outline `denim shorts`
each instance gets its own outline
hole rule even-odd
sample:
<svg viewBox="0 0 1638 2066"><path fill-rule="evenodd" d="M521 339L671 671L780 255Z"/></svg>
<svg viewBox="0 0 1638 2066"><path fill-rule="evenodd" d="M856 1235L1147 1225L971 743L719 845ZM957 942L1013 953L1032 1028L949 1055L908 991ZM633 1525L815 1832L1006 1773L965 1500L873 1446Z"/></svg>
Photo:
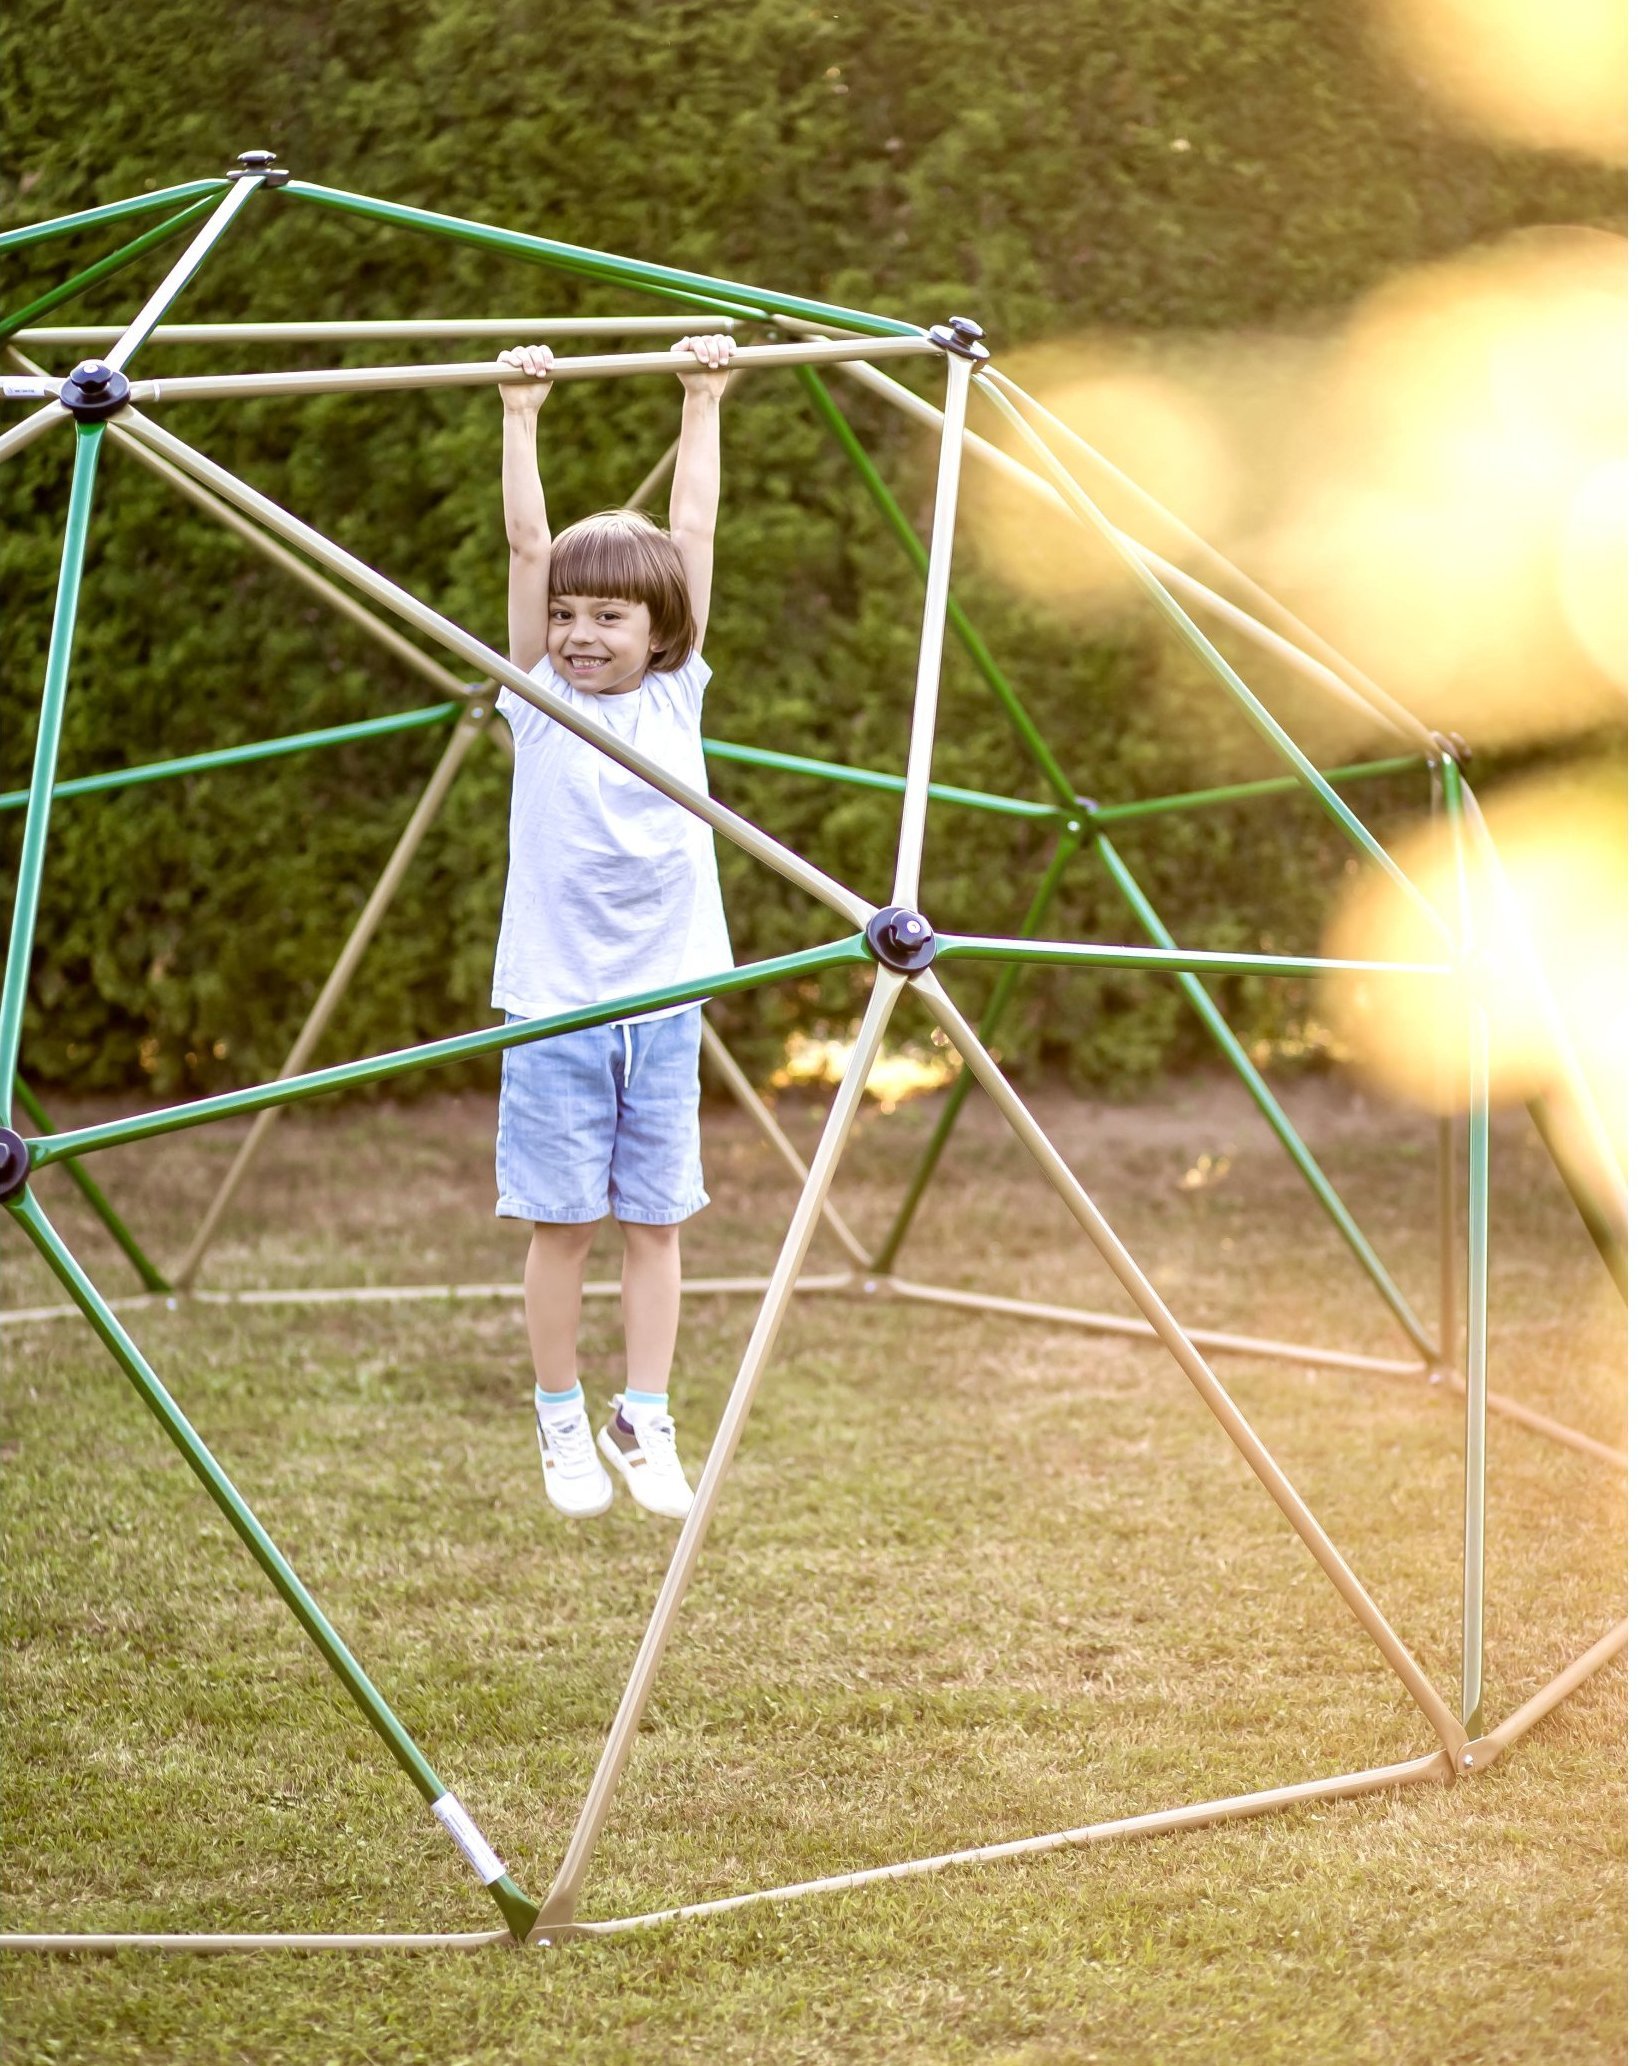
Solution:
<svg viewBox="0 0 1638 2066"><path fill-rule="evenodd" d="M700 1161L699 1108L700 1009L573 1031L503 1051L497 1146L498 1215L548 1223L585 1224L612 1212L621 1221L655 1225L677 1224L708 1204Z"/></svg>

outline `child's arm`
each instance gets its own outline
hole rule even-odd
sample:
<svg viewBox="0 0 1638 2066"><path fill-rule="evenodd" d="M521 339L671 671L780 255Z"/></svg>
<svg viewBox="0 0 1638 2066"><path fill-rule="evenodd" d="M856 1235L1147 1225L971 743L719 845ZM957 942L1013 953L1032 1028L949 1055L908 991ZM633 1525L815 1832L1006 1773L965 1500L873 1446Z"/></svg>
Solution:
<svg viewBox="0 0 1638 2066"><path fill-rule="evenodd" d="M515 666L531 670L546 653L551 535L536 453L537 414L550 388L551 350L542 346L524 346L501 353L500 363L521 368L537 377L535 382L505 384L499 388L503 409L502 491L506 533L510 551L508 593L509 657Z"/></svg>
<svg viewBox="0 0 1638 2066"><path fill-rule="evenodd" d="M684 566L695 629L696 650L703 645L711 597L715 532L720 486L719 404L735 348L732 335L716 333L680 339L673 349L692 358L698 364L679 374L686 394L670 504L670 531Z"/></svg>

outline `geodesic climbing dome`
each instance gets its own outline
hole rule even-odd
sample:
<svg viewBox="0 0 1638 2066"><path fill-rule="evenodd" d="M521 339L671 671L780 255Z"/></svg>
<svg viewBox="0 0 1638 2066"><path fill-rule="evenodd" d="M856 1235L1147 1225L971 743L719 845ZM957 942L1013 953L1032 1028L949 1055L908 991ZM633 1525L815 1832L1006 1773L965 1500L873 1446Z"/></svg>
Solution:
<svg viewBox="0 0 1638 2066"><path fill-rule="evenodd" d="M959 317L927 330L904 321L612 255L294 180L265 152L246 152L234 171L0 234L0 250L172 208L166 219L0 323L13 367L3 398L38 405L0 436L0 459L72 422L75 457L31 781L0 804L26 812L0 1011L0 1199L67 1291L71 1305L0 1314L6 1322L78 1313L89 1322L498 1905L505 1928L454 1935L7 1936L13 1948L418 1946L545 1943L896 1877L1477 1773L1624 1645L1623 1622L1502 1723L1483 1728L1485 1433L1493 1413L1624 1469L1622 1454L1489 1389L1486 1374L1489 1094L1483 1011L1472 1005L1465 1158L1451 1121L1440 1121L1440 1303L1431 1325L1417 1315L1212 1000L1202 979L1232 973L1458 981L1471 943L1445 927L1342 792L1365 775L1414 777L1467 865L1501 876L1455 742L1435 733L1168 514L1146 501L1231 596L1137 542L1107 517L1087 481L1143 493L992 365L978 325ZM543 1902L525 1894L359 1664L173 1400L120 1318L156 1298L253 1301L273 1294L212 1292L195 1281L220 1219L278 1113L290 1103L644 1013L854 964L871 972L870 1001L810 1163L802 1159L709 1026L706 1052L801 1185L772 1274L694 1285L755 1296L757 1317L567 1853ZM1422 1714L1436 1748L1382 1767L641 1916L581 1919L581 1890L783 1318L798 1291L843 1288L1157 1340L1165 1347ZM740 331L736 379L793 371L926 581L903 775L710 741L708 755L897 793L902 807L891 895L880 907L584 718L487 644L222 468L155 420L185 401L491 385L528 378L492 361L174 378L133 377L132 360L151 341L372 341L676 335L715 323ZM16 1076L52 799L421 727L448 726L450 742L276 1081L59 1133ZM307 1064L464 757L481 736L508 743L491 719L496 686L507 686L813 898L838 921L833 942L566 1015L477 1031L320 1070ZM1034 964L1144 971L1178 983L1408 1344L1400 1360L1182 1326L992 1057L988 1046L1016 982ZM108 438L385 645L442 700L404 714L58 783L56 767L98 460ZM1075 519L1117 559L1289 772L1276 780L1107 804L1082 794L949 592L961 468L971 458ZM1390 1376L1441 1375L1464 1402L1466 1475L1461 1688L1453 1708L1418 1663L1207 1361L1207 1350ZM243 210L272 204L330 208L653 294L688 313L635 318L167 325L168 310ZM1174 940L1111 841L1122 822L1282 791L1306 795L1437 929L1449 952L1426 964L1191 950ZM896 1272L898 1250L972 1085L992 1100L1135 1306L1136 1316L1062 1308L915 1281ZM893 1013L911 990L963 1062L887 1238L872 1252L829 1198L849 1131ZM1057 848L1015 937L952 935L921 910L923 836L931 803L1042 819L1057 829ZM254 1115L254 1123L177 1268L155 1265L81 1166L91 1152L220 1119ZM943 648L951 630L978 665L1052 794L1042 803L931 782ZM1208 637L1201 620L1232 628L1381 736L1382 758L1329 772L1316 766ZM828 366L934 430L939 464L929 540L922 543L820 377ZM138 1298L105 1298L40 1208L29 1177L60 1162L124 1249L147 1289ZM1624 1198L1615 1161L1562 1039L1564 1078L1594 1157L1573 1162L1545 1135L1611 1273L1624 1284ZM1043 937L1054 890L1071 860L1090 847L1151 943L1144 947ZM188 247L133 318L121 328L43 329L40 316L191 226ZM560 356L556 381L676 375L667 349ZM971 1025L942 987L940 962L994 962L1000 974L983 1015ZM943 408L921 399L884 368L917 357L943 369ZM1015 437L1021 460L966 428L974 388ZM822 1222L849 1260L845 1273L802 1275ZM103 349L59 377L23 350ZM461 677L402 636L392 618L427 636L478 680ZM409 1287L386 1296L449 1296L486 1287ZM630 499L640 504L666 472L668 453ZM14 1093L35 1134L12 1128Z"/></svg>

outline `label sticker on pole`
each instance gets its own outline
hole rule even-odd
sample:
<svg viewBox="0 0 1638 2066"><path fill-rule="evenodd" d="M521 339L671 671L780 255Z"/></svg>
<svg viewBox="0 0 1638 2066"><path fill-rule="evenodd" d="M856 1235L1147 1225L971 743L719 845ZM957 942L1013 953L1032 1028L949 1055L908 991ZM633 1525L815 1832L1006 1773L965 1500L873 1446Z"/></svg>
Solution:
<svg viewBox="0 0 1638 2066"><path fill-rule="evenodd" d="M506 1867L487 1842L465 1808L453 1793L446 1793L431 1804L431 1812L447 1831L485 1886L490 1886L505 1876Z"/></svg>

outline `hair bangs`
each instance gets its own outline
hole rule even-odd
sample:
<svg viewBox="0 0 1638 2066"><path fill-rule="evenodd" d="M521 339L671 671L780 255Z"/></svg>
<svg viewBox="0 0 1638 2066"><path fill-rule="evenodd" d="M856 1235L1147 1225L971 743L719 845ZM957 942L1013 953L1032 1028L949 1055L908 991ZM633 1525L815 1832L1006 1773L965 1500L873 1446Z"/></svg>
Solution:
<svg viewBox="0 0 1638 2066"><path fill-rule="evenodd" d="M650 611L655 669L671 673L683 665L694 645L695 631L685 572L679 551L670 536L641 514L624 510L604 512L580 520L552 539L549 578L551 594L616 598L645 605Z"/></svg>

